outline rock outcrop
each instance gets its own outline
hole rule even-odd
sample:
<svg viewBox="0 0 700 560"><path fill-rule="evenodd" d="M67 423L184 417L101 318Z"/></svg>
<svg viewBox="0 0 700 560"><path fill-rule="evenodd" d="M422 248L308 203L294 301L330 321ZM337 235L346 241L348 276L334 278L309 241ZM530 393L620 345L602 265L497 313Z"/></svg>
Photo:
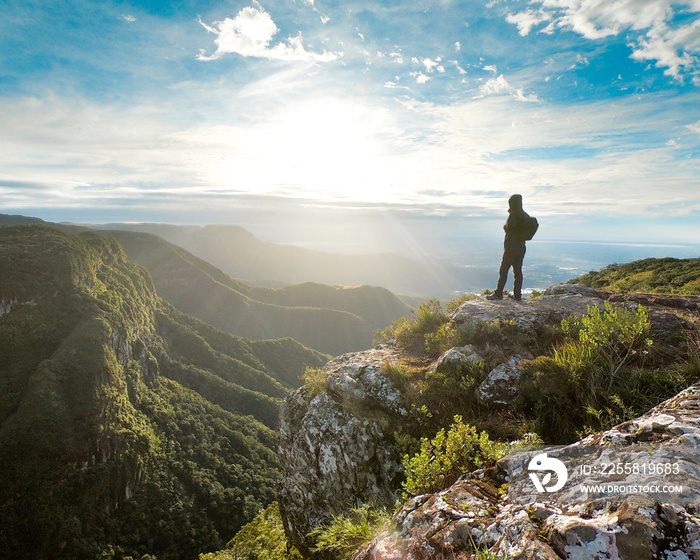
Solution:
<svg viewBox="0 0 700 560"><path fill-rule="evenodd" d="M675 459L685 464L679 474L663 473L664 484L684 486L684 493L678 499L659 501L642 494L621 497L583 497L578 493L584 474L570 477L563 493L540 495L541 501L533 500L525 503L515 495L520 490L511 483L506 494L499 495L499 491L511 471L508 467L509 458L500 461L496 467L467 474L449 488L435 495L419 496L407 502L381 533L355 553L352 560L435 559L453 560L474 558L477 550L483 554L487 550L493 557L524 560L612 560L690 560L700 558L700 520L696 514L700 503L700 455L697 450L700 439L700 384L696 384L651 410L648 414L602 433L591 436L558 451L572 455L589 446L617 443L631 444L653 441L656 445L638 451L641 455L625 454L625 464L669 464L668 448L687 450ZM649 473L633 472L624 478L625 485L639 485ZM595 483L589 475L587 482Z"/></svg>
<svg viewBox="0 0 700 560"><path fill-rule="evenodd" d="M340 356L325 366L327 376L325 389L315 395L306 387L290 393L285 400L280 413L279 434L279 456L282 475L279 496L280 507L288 538L306 557L324 558L312 552L313 539L307 534L320 524L330 522L333 515L338 515L357 505L371 501L380 505L393 505L399 496L403 469L402 463L394 448L393 431L404 413L400 395L389 379L381 370L384 365L398 360L399 354L390 347L381 347L370 351Z"/></svg>
<svg viewBox="0 0 700 560"><path fill-rule="evenodd" d="M586 314L590 305L603 310L605 301L632 309L642 303L649 311L652 329L657 332L664 332L677 328L689 328L690 324L668 310L684 310L690 312L697 312L698 304L693 297L647 295L643 294L630 295L616 294L593 289L580 284L564 284L548 288L542 296L518 301L508 298L492 301L481 298L463 303L452 316L452 321L463 328L495 321L512 322L525 332L537 331L547 324L559 323L563 319L573 314L580 315Z"/></svg>
<svg viewBox="0 0 700 560"><path fill-rule="evenodd" d="M399 351L389 345L365 352L341 356L327 365L325 387L315 394L307 386L287 395L282 408L279 427L279 454L282 471L279 500L287 537L307 558L325 558L313 550L314 542L309 532L361 503L393 504L400 493L403 469L394 447L393 430L406 414L400 393L381 367L400 359ZM614 506L591 503L573 505L509 504L497 491L505 481L505 466L463 477L453 487L433 496L421 496L409 501L393 519L392 526L356 554L356 560L400 559L469 559L475 544L510 558L629 558L633 556L595 556L595 546L610 552L612 545L627 551L636 538L650 550L670 534L669 526L678 529L678 550L685 554L667 558L693 558L697 536L693 527L700 526L696 518L683 525L692 512L679 506L657 506L627 504ZM592 305L602 310L606 301L631 308L641 303L631 298L622 298L583 286L567 285L552 288L540 297L518 301L507 298L496 302L481 298L463 303L452 315L452 324L467 331L495 321L507 324L523 335L506 342L504 362L490 372L475 390L478 401L488 407L508 407L513 398L520 376L519 361L533 357L526 341L569 315L584 315ZM481 360L481 349L470 345L450 349L429 367L440 372L458 372ZM693 327L657 301L649 306L651 324L658 332ZM689 388L687 410L700 405ZM673 423L662 427L670 434L681 424ZM693 312L691 305L676 304L673 308ZM652 434L659 432L653 423Z"/></svg>

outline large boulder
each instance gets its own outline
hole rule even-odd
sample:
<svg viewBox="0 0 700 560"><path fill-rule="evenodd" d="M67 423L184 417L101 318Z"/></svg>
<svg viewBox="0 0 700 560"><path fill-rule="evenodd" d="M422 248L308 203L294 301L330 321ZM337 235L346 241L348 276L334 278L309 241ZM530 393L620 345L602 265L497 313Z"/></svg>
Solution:
<svg viewBox="0 0 700 560"><path fill-rule="evenodd" d="M495 321L512 322L526 332L538 330L548 323L556 323L571 315L582 315L588 312L589 305L604 309L604 293L575 285L567 286L568 289L547 291L544 295L534 298L529 298L518 301L507 297L500 300L488 300L484 297L467 301L460 305L450 318L458 326L477 326L482 323L490 323Z"/></svg>
<svg viewBox="0 0 700 560"><path fill-rule="evenodd" d="M467 345L462 347L454 347L446 351L431 365L430 369L442 373L455 375L459 374L466 368L479 362L483 361L483 359L472 345Z"/></svg>
<svg viewBox="0 0 700 560"><path fill-rule="evenodd" d="M382 371L383 365L398 360L398 353L393 348L383 347L364 352L343 355L325 366L327 376L325 389L314 395L308 386L288 394L282 405L279 424L279 457L282 474L279 493L280 507L287 537L305 556L320 559L325 556L313 552L314 540L308 532L355 506L371 501L379 505L393 505L400 495L403 464L394 448L393 435L396 425L405 413L401 406L400 394Z"/></svg>
<svg viewBox="0 0 700 560"><path fill-rule="evenodd" d="M613 305L633 309L642 304L648 309L653 334L665 334L673 331L691 329L693 324L668 310L683 310L687 312L698 312L700 298L693 296L661 296L657 294L617 294L595 289L579 284L563 284L547 288L541 296L518 301L507 297L501 300L488 300L484 297L464 302L452 315L452 322L459 328L465 329L477 327L482 324L496 321L513 322L524 334L532 334L542 330L546 324L558 324L563 319L572 315L581 316L587 313L591 306L604 310L606 300Z"/></svg>

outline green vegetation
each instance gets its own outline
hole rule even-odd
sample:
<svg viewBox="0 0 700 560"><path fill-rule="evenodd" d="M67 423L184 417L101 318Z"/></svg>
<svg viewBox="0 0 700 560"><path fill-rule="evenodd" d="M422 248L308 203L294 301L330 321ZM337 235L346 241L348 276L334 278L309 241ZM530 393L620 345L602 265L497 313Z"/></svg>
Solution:
<svg viewBox="0 0 700 560"><path fill-rule="evenodd" d="M303 381L306 389L311 397L313 397L325 391L328 375L324 369L320 368L314 368L308 367L301 378Z"/></svg>
<svg viewBox="0 0 700 560"><path fill-rule="evenodd" d="M568 443L585 434L600 430L642 413L700 378L697 334L665 336L657 341L652 336L648 314L642 306L633 311L606 304L604 312L593 306L582 318L569 318L560 325L545 325L535 334L526 334L513 322L502 321L454 326L446 309L455 309L460 302L448 302L444 309L435 299L421 305L412 317L398 320L378 334L378 341L393 340L408 353L400 363L386 366L385 371L401 389L409 414L398 430L396 437L399 450L410 455L417 453L420 440L432 438L449 424L453 416L460 415L479 430L485 430L498 441L516 440L532 431L548 443ZM514 354L524 351L531 353L536 358L520 362L524 375L514 407L507 410L487 406L476 399L475 390L491 370ZM441 370L426 368L426 364L444 350L468 344L475 348L484 361Z"/></svg>
<svg viewBox="0 0 700 560"><path fill-rule="evenodd" d="M448 331L449 315L438 299L434 298L426 302L421 303L416 310L411 310L411 316L400 318L384 329L375 333L375 342L384 343L392 341L401 347L405 348L414 353L426 352L432 355L439 354L441 349L446 349L451 342L456 342L453 337L454 331Z"/></svg>
<svg viewBox="0 0 700 560"><path fill-rule="evenodd" d="M579 320L573 317L561 322L566 339L553 349L552 354L523 363L523 369L530 378L520 387L519 406L535 423L537 431L546 442L567 443L585 434L604 429L644 412L662 400L671 396L693 381L691 360L684 364L665 364L664 352L656 349L651 336L649 318L644 308L640 306L636 311L615 307L606 302L604 313L596 307L590 307L588 313Z"/></svg>
<svg viewBox="0 0 700 560"><path fill-rule="evenodd" d="M180 311L160 298L147 270L129 261L116 240L93 233L72 234L37 225L0 228L0 556L11 558L99 558L107 560L134 558L225 560L299 560L297 551L287 551L276 495L278 472L275 431L280 400L287 390L304 382L312 395L326 389L325 356L290 339L251 342L226 333ZM404 456L406 493L412 495L440 490L469 470L492 464L504 451L504 443L517 439L561 444L637 415L700 378L700 339L697 332L673 339L653 338L646 311L604 307L527 336L513 321L455 327L448 317L465 296L442 305L436 299L420 304L411 317L400 318L378 334L380 341L394 340L407 353L402 362L384 367L403 392L408 414L396 428L396 444ZM177 259L158 250L144 256L165 277L187 260L185 279L195 270L227 292L242 294L242 311L227 320L244 322L268 310L293 305L304 314L305 297L318 288L310 285L278 291L244 286L182 251ZM367 504L338 517L315 533L319 550L344 558L386 524L392 513ZM518 348L537 356L521 363L525 376L512 409L502 410L477 400L475 390L492 368L506 360ZM665 266L634 272L634 281L657 282L652 288L689 294L697 280L694 261L652 260ZM472 344L483 361L430 370L427 365L445 349ZM368 312L361 302L381 302L354 291L331 288L326 296L344 301L343 317ZM612 278L618 267L607 269L617 290L636 286L628 275ZM287 318L298 321L296 311Z"/></svg>
<svg viewBox="0 0 700 560"><path fill-rule="evenodd" d="M292 337L307 346L335 355L370 347L373 332L408 313L408 309L399 299L386 289L368 286L336 287L309 282L277 289L252 287L230 277L220 270L183 249L151 234L125 231L108 231L103 233L118 239L130 259L148 269L159 295L179 310L199 318L219 329L235 335L258 339Z"/></svg>
<svg viewBox="0 0 700 560"><path fill-rule="evenodd" d="M700 259L650 258L620 265L616 264L611 265L597 272L593 271L583 276L569 281L569 283L580 283L594 288L618 292L643 292L690 295L700 295Z"/></svg>
<svg viewBox="0 0 700 560"><path fill-rule="evenodd" d="M654 338L647 311L641 306L634 309L619 308L606 303L603 310L592 306L583 317L570 317L558 325L544 325L538 333L526 335L515 323L498 321L458 327L450 323L448 309L453 310L459 302L448 302L444 309L435 299L419 306L410 318L400 319L377 335L380 342L395 341L406 353L400 362L386 365L384 370L401 390L409 413L395 433L397 448L403 452L405 475L405 497L437 492L447 487L463 474L491 464L506 453L509 442L520 445L566 443L636 416L700 379L700 336L697 331ZM514 405L507 411L478 402L474 391L493 367L504 361L518 349L530 352L537 357L520 362L524 373ZM316 530L320 550L350 552L374 536L384 523L364 523L372 506L364 506L363 513L356 511L335 518L333 523ZM484 360L440 369L426 367L438 354L449 347L472 344ZM497 558L491 552L471 544L478 558Z"/></svg>
<svg viewBox="0 0 700 560"><path fill-rule="evenodd" d="M486 432L477 433L474 427L465 424L460 416L455 416L448 430L441 429L433 439L423 438L420 442L420 450L414 455L404 455L404 463L406 478L403 486L405 490L404 498L421 494L440 491L456 481L463 474L478 468L491 465L507 451L507 445L491 441ZM376 507L371 504L364 504L343 515L335 516L330 524L320 526L311 533L316 538L316 552L330 553L340 560L347 560L364 543L370 540L388 524L393 514L389 509ZM473 545L480 558L492 558L486 550L482 550Z"/></svg>
<svg viewBox="0 0 700 560"><path fill-rule="evenodd" d="M351 510L347 515L334 516L333 521L328 525L322 525L312 532L316 540L316 551L331 553L339 560L347 560L365 542L372 539L389 521L391 514L387 509L374 507L370 504L365 504Z"/></svg>
<svg viewBox="0 0 700 560"><path fill-rule="evenodd" d="M199 560L302 560L302 557L294 547L288 550L278 503L273 502L251 522L244 526L228 544L224 550L214 553L200 555Z"/></svg>
<svg viewBox="0 0 700 560"><path fill-rule="evenodd" d="M128 260L116 240L90 232L73 235L45 226L0 227L0 382L0 556L10 558L98 558L119 560L151 555L159 560L194 558L200 553L220 549L236 532L276 499L277 467L275 430L280 398L307 367L320 367L327 357L288 339L254 343L226 334L181 313L159 298L147 271Z"/></svg>
<svg viewBox="0 0 700 560"><path fill-rule="evenodd" d="M403 486L409 496L437 492L451 485L463 474L491 464L504 455L508 445L492 441L484 430L479 434L474 427L464 423L461 416L455 416L454 421L447 431L443 428L431 439L423 438L420 443L420 451L413 456L405 455L403 460L406 476Z"/></svg>

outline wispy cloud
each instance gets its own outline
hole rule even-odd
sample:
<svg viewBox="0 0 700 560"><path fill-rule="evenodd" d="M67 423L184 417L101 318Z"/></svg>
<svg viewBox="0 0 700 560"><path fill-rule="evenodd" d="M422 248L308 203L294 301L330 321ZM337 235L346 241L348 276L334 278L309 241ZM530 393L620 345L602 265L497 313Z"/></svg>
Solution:
<svg viewBox="0 0 700 560"><path fill-rule="evenodd" d="M523 88L516 88L510 85L502 73L498 77L490 79L480 86L480 96L486 96L504 94L509 94L518 101L529 102L539 102L537 95L533 93L526 95ZM483 68L486 69L495 71L495 67L487 67Z"/></svg>
<svg viewBox="0 0 700 560"><path fill-rule="evenodd" d="M524 36L543 23L549 23L540 32L552 33L556 28L569 29L592 41L622 34L630 34L631 57L636 60L654 62L657 67L665 68L665 73L679 81L688 74L697 82L700 69L700 20L688 16L700 13L700 3L696 0L621 0L613 3L608 0L591 0L584 2L577 0L533 0L532 3L542 5L537 9L529 8L523 11L508 14L505 20L517 26L520 34Z"/></svg>
<svg viewBox="0 0 700 560"><path fill-rule="evenodd" d="M517 25L520 36L527 36L534 27L544 22L549 21L552 19L550 14L541 9L539 10L527 9L526 11L513 14L508 14L506 18L508 22Z"/></svg>
<svg viewBox="0 0 700 560"><path fill-rule="evenodd" d="M580 104L574 108L518 103L517 91L511 93L445 105L404 100L399 111L328 97L298 100L243 118L243 112L233 113L216 123L209 121L182 126L167 119L168 107L135 107L128 112L88 103L62 104L55 99L25 100L4 106L0 113L4 126L0 134L0 181L15 206L29 204L53 207L104 205L106 201L148 200L161 205L205 212L209 206L235 205L238 196L271 194L291 198L313 198L317 200L455 208L474 207L476 199L486 210L490 202L474 196L476 191L511 191L514 185L528 197L550 189L538 204L540 213L562 214L568 211L597 211L624 200L618 212L642 212L675 199L679 208L697 204L686 188L695 181L694 160L685 161L676 154L684 141L667 145L668 136L657 134L658 122L654 96L611 106L607 103ZM15 176L22 176L27 184L50 185L39 203L30 189L17 188ZM681 127L700 134L700 125L696 123ZM37 160L38 145L45 156Z"/></svg>
<svg viewBox="0 0 700 560"><path fill-rule="evenodd" d="M538 213L646 212L698 208L700 130L699 75L698 1L646 0L498 0L487 5L469 0L378 2L350 0L346 3L268 0L264 8L253 0L238 3L172 3L165 9L107 1L95 6L102 18L79 2L74 13L35 9L16 2L8 6L10 16L0 21L0 49L15 54L3 61L6 74L0 96L0 193L5 207L108 208L143 206L155 219L175 207L204 216L234 208L242 198L273 196L289 201L312 200L325 204L413 207L415 213L449 211L490 212L494 196L517 189L539 203Z"/></svg>
<svg viewBox="0 0 700 560"><path fill-rule="evenodd" d="M197 57L201 61L209 61L219 59L225 55L234 53L242 56L292 61L306 61L329 62L337 59L339 54L330 52L318 53L307 51L304 45L301 31L297 35L271 46L272 38L280 31L268 12L261 8L245 7L233 18L227 18L209 25L198 19L199 23L209 32L216 35L215 43L217 47L216 51L210 55L206 55L203 49Z"/></svg>

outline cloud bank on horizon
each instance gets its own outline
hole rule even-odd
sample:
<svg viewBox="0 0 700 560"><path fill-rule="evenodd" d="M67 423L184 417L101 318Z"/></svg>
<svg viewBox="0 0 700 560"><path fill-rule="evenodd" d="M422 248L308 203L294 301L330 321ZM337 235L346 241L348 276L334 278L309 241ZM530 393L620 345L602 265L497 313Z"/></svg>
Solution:
<svg viewBox="0 0 700 560"><path fill-rule="evenodd" d="M566 215L611 215L610 233L658 237L647 225L651 216L677 217L677 227L664 225L663 235L676 240L700 233L700 0L492 0L484 4L463 0L384 2L319 0L167 3L154 0L95 3L77 0L69 11L62 2L47 0L39 8L10 0L0 27L0 98L0 212L28 213L51 219L133 220L196 222L231 220L260 204L292 209L304 206L379 209L452 216L501 216L504 197L520 191L538 215L560 220L558 235L565 235Z"/></svg>

